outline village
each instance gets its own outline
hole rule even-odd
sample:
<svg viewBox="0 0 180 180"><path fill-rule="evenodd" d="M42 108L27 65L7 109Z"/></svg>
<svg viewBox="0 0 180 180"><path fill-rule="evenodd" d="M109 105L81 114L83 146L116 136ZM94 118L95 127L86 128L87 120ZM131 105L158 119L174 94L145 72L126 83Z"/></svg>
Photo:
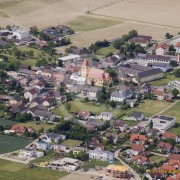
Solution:
<svg viewBox="0 0 180 180"><path fill-rule="evenodd" d="M109 41L105 40L96 42L88 47L77 47L73 45L68 37L76 33L69 26L60 25L39 31L37 27L31 27L28 32L15 26L9 26L0 30L0 132L2 137L20 137L30 140L25 146L8 152L0 153L0 158L26 164L32 167L49 168L56 171L66 171L70 173L86 173L97 179L153 179L178 180L180 176L179 170L180 166L180 100L180 35L174 36L167 33L164 41L158 42L148 35L139 35L136 30L131 30L121 37ZM116 49L115 53L109 51L106 55L97 55L97 51L110 48ZM55 49L62 46L68 46L64 52ZM36 61L36 64L26 63L26 58ZM36 51L42 52L36 60ZM13 122L13 124L6 124L7 120ZM23 52L23 47L29 50Z"/></svg>

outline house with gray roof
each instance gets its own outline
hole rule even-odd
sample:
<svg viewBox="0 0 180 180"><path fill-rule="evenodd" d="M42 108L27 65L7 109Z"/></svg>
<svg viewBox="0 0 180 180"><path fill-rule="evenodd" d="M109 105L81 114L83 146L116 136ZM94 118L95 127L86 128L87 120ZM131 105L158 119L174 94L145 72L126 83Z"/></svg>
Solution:
<svg viewBox="0 0 180 180"><path fill-rule="evenodd" d="M51 133L44 135L44 136L41 140L45 142L51 143L52 142L56 142L57 143L62 141L66 139L66 135L62 135L55 133Z"/></svg>
<svg viewBox="0 0 180 180"><path fill-rule="evenodd" d="M130 120L137 121L141 121L145 118L144 113L136 111L132 111L134 112L130 115L125 117L124 120Z"/></svg>

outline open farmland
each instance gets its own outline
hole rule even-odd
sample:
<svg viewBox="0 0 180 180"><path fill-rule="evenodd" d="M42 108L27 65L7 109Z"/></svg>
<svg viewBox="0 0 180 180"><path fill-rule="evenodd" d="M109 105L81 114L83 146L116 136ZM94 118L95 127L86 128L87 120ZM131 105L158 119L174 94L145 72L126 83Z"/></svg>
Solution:
<svg viewBox="0 0 180 180"><path fill-rule="evenodd" d="M126 33L130 30L135 29L141 34L150 35L155 39L162 40L166 32L176 35L179 31L180 23L178 15L175 19L173 16L179 12L180 1L176 0L172 2L168 0L145 1L141 0L137 3L137 0L112 0L112 4L110 0L52 0L51 1L45 0L0 0L0 25L5 26L8 24L15 24L26 29L34 25L38 26L41 29L45 27L52 26L59 24L64 24L69 25L79 32L78 34L71 37L72 44L79 46L87 46L96 41L105 39L109 40L118 37Z"/></svg>

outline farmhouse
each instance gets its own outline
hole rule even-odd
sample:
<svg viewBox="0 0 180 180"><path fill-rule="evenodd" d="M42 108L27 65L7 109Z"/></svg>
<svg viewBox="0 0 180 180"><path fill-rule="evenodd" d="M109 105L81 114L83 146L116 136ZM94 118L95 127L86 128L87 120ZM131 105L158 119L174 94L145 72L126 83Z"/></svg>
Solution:
<svg viewBox="0 0 180 180"><path fill-rule="evenodd" d="M120 120L118 120L114 122L113 129L116 130L120 130L121 132L126 131L126 130L128 127L127 123L124 122Z"/></svg>
<svg viewBox="0 0 180 180"><path fill-rule="evenodd" d="M171 117L160 115L156 115L154 116L153 116L151 120L152 120L153 124L153 128L156 129L160 130L161 131L165 131L169 129L175 125L176 119L177 118Z"/></svg>
<svg viewBox="0 0 180 180"><path fill-rule="evenodd" d="M159 45L157 46L155 51L156 55L164 55L168 52L169 48L170 47L166 44L161 44L163 45Z"/></svg>
<svg viewBox="0 0 180 180"><path fill-rule="evenodd" d="M29 36L29 32L27 31L23 31L25 30L14 28L16 29L11 30L13 31L13 36L16 36L16 39L22 40L23 38L27 38Z"/></svg>
<svg viewBox="0 0 180 180"><path fill-rule="evenodd" d="M152 39L152 37L150 36L139 35L135 37L133 37L133 38L129 40L129 42L137 44L139 44L143 47L147 47L150 43Z"/></svg>

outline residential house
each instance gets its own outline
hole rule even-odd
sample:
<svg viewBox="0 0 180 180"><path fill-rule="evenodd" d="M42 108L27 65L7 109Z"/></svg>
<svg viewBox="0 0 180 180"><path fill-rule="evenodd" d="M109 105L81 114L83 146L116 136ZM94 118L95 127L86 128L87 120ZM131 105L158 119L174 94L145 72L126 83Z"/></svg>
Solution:
<svg viewBox="0 0 180 180"><path fill-rule="evenodd" d="M73 54L63 57L57 58L57 64L59 61L63 63L63 65L68 65L73 63L77 63L75 62L81 59L81 56L80 55Z"/></svg>
<svg viewBox="0 0 180 180"><path fill-rule="evenodd" d="M141 85L141 88L140 93L143 94L151 92L150 91L150 86L146 83L145 83Z"/></svg>
<svg viewBox="0 0 180 180"><path fill-rule="evenodd" d="M54 133L50 133L46 135L40 140L50 143L51 142L53 142L58 143L64 141L66 139L66 135L62 135Z"/></svg>
<svg viewBox="0 0 180 180"><path fill-rule="evenodd" d="M137 121L141 121L145 118L144 113L136 111L132 111L134 112L130 115L125 117L124 120L130 120Z"/></svg>
<svg viewBox="0 0 180 180"><path fill-rule="evenodd" d="M132 134L130 138L131 143L145 144L146 144L147 140L147 137L144 135L136 134Z"/></svg>
<svg viewBox="0 0 180 180"><path fill-rule="evenodd" d="M120 86L119 90L117 91L113 91L111 94L111 98L110 100L112 101L121 102L123 103L126 99L131 98L132 98L132 97L135 92L133 89L127 86Z"/></svg>
<svg viewBox="0 0 180 180"><path fill-rule="evenodd" d="M84 110L79 110L78 113L78 115L80 118L87 119L90 117L90 111Z"/></svg>
<svg viewBox="0 0 180 180"><path fill-rule="evenodd" d="M113 133L107 132L103 135L103 139L108 140L112 139L113 143L116 144L118 139L118 134L117 133Z"/></svg>
<svg viewBox="0 0 180 180"><path fill-rule="evenodd" d="M80 147L74 147L72 151L73 151L73 155L77 154L81 154L86 152L88 150L86 148Z"/></svg>
<svg viewBox="0 0 180 180"><path fill-rule="evenodd" d="M96 99L97 95L100 90L100 88L94 86L84 85L81 90L81 94L82 96L87 97L90 99Z"/></svg>
<svg viewBox="0 0 180 180"><path fill-rule="evenodd" d="M27 131L27 128L26 127L21 125L16 124L12 126L10 130L12 131L10 132L13 132L17 134L21 134Z"/></svg>
<svg viewBox="0 0 180 180"><path fill-rule="evenodd" d="M53 147L55 151L60 152L70 153L71 150L72 149L67 146L60 144L54 144L54 147Z"/></svg>
<svg viewBox="0 0 180 180"><path fill-rule="evenodd" d="M137 144L132 144L131 147L132 148L127 150L127 154L129 154L133 156L136 155L138 155L145 151L145 147L143 145Z"/></svg>
<svg viewBox="0 0 180 180"><path fill-rule="evenodd" d="M22 98L20 97L15 97L9 100L9 104L12 106L13 105L17 105L18 106L22 105Z"/></svg>
<svg viewBox="0 0 180 180"><path fill-rule="evenodd" d="M148 46L152 40L152 37L150 36L140 35L138 35L129 40L129 42L133 43L137 45L138 44L142 46L143 47L148 47Z"/></svg>
<svg viewBox="0 0 180 180"><path fill-rule="evenodd" d="M24 113L26 110L25 106L21 105L17 105L13 104L11 107L11 110L10 110L14 115L18 113Z"/></svg>
<svg viewBox="0 0 180 180"><path fill-rule="evenodd" d="M71 51L72 53L78 55L82 58L87 58L89 56L89 52L87 48L83 47L84 48L72 48Z"/></svg>
<svg viewBox="0 0 180 180"><path fill-rule="evenodd" d="M112 113L108 112L103 112L99 115L99 119L101 119L105 121L109 121L112 120L113 116Z"/></svg>
<svg viewBox="0 0 180 180"><path fill-rule="evenodd" d="M148 159L148 158L143 156L135 155L132 159L132 161L139 165L144 166L145 166L152 163L152 160Z"/></svg>
<svg viewBox="0 0 180 180"><path fill-rule="evenodd" d="M156 115L151 118L151 119L153 123L153 128L156 129L160 130L161 131L165 131L169 129L175 125L176 119L177 118L171 117L160 115Z"/></svg>
<svg viewBox="0 0 180 180"><path fill-rule="evenodd" d="M110 161L108 162L114 161L114 154L112 152L106 151L92 150L87 151L88 155L89 153L89 158L103 161Z"/></svg>
<svg viewBox="0 0 180 180"><path fill-rule="evenodd" d="M40 150L48 150L52 149L52 145L51 145L48 143L44 141L37 141L36 144L36 148Z"/></svg>
<svg viewBox="0 0 180 180"><path fill-rule="evenodd" d="M169 50L169 46L166 44L159 44L156 48L155 52L157 56L158 55L165 55Z"/></svg>
<svg viewBox="0 0 180 180"><path fill-rule="evenodd" d="M44 152L39 151L35 151L34 149L29 148L25 148L20 150L19 155L21 158L36 158L43 157L44 156Z"/></svg>
<svg viewBox="0 0 180 180"><path fill-rule="evenodd" d="M38 91L34 88L31 89L24 93L24 94L25 99L29 99L27 100L31 101L37 97L38 95Z"/></svg>
<svg viewBox="0 0 180 180"><path fill-rule="evenodd" d="M167 131L165 131L162 136L162 139L174 139L176 143L179 143L180 141L180 136Z"/></svg>
<svg viewBox="0 0 180 180"><path fill-rule="evenodd" d="M168 84L168 86L172 89L176 88L176 89L180 91L180 81L176 80L174 81L170 81Z"/></svg>
<svg viewBox="0 0 180 180"><path fill-rule="evenodd" d="M164 90L165 89L157 88L152 88L152 92L155 97L159 100L164 100L166 96L166 94Z"/></svg>
<svg viewBox="0 0 180 180"><path fill-rule="evenodd" d="M178 43L175 45L174 44L174 49L175 49L177 54L179 54L180 52L180 42L176 42Z"/></svg>
<svg viewBox="0 0 180 180"><path fill-rule="evenodd" d="M160 142L158 145L158 151L163 152L164 151L170 153L173 147L170 143Z"/></svg>
<svg viewBox="0 0 180 180"><path fill-rule="evenodd" d="M29 36L29 32L27 31L25 31L21 29L16 28L11 30L13 31L13 36L16 36L16 39L22 40L23 38L27 38Z"/></svg>
<svg viewBox="0 0 180 180"><path fill-rule="evenodd" d="M128 127L127 123L125 123L125 122L121 120L118 120L114 122L113 127L114 130L120 130L122 132L126 131Z"/></svg>
<svg viewBox="0 0 180 180"><path fill-rule="evenodd" d="M171 159L166 163L170 166L172 166L176 168L176 169L180 169L180 160L175 160Z"/></svg>
<svg viewBox="0 0 180 180"><path fill-rule="evenodd" d="M113 56L109 57L105 59L104 58L102 63L104 68L113 67L114 67L119 63L119 59L117 57Z"/></svg>

